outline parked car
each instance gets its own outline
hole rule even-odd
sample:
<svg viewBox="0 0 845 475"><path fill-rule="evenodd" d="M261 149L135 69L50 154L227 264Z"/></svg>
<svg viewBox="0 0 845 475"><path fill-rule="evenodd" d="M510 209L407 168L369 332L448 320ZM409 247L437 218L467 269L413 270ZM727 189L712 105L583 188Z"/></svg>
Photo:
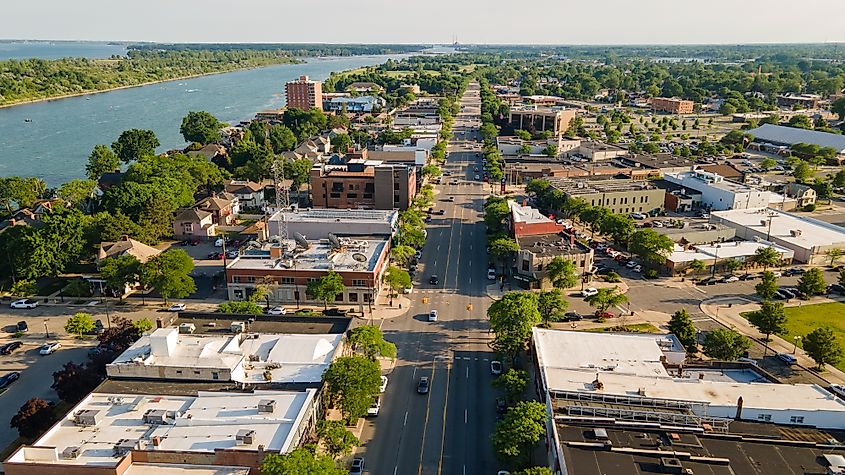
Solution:
<svg viewBox="0 0 845 475"><path fill-rule="evenodd" d="M739 280L742 281L752 280L758 278L758 274L751 274L747 273L740 276L739 275Z"/></svg>
<svg viewBox="0 0 845 475"><path fill-rule="evenodd" d="M590 287L585 289L581 290L580 295L582 297L588 297L599 294L598 293L598 289Z"/></svg>
<svg viewBox="0 0 845 475"><path fill-rule="evenodd" d="M14 371L16 372L11 372L4 375L0 379L0 389L5 388L20 378L20 372Z"/></svg>
<svg viewBox="0 0 845 475"><path fill-rule="evenodd" d="M784 271L783 270L783 275L786 276L792 276L804 274L807 270L800 268L791 268Z"/></svg>
<svg viewBox="0 0 845 475"><path fill-rule="evenodd" d="M499 375L502 373L503 367L502 363L500 361L494 360L490 362L491 373L494 375Z"/></svg>
<svg viewBox="0 0 845 475"><path fill-rule="evenodd" d="M272 315L286 315L286 309L283 307L275 306L277 307L273 307L268 310L267 309L267 314Z"/></svg>
<svg viewBox="0 0 845 475"><path fill-rule="evenodd" d="M447 199L448 202L455 202L455 197L453 196L449 196Z"/></svg>
<svg viewBox="0 0 845 475"><path fill-rule="evenodd" d="M775 356L785 363L789 365L793 365L797 364L798 361L796 357L790 354L786 353L779 353Z"/></svg>
<svg viewBox="0 0 845 475"><path fill-rule="evenodd" d="M23 333L28 332L28 326L26 322L27 321L18 321L16 325L16 332L21 332Z"/></svg>
<svg viewBox="0 0 845 475"><path fill-rule="evenodd" d="M506 400L503 398L497 398L496 401L496 413L498 414L502 414L506 412L508 408L507 405Z"/></svg>
<svg viewBox="0 0 845 475"><path fill-rule="evenodd" d="M427 394L429 391L429 378L427 377L421 377L419 381L418 380L417 391L420 394Z"/></svg>
<svg viewBox="0 0 845 475"><path fill-rule="evenodd" d="M415 254L415 259L419 260L420 258L421 260L422 253L421 255L421 250L417 250Z"/></svg>
<svg viewBox="0 0 845 475"><path fill-rule="evenodd" d="M626 265L627 268L632 269L638 265L636 261L630 260Z"/></svg>
<svg viewBox="0 0 845 475"><path fill-rule="evenodd" d="M429 283L432 285L438 285L439 283L439 279L437 275L431 275L429 279Z"/></svg>
<svg viewBox="0 0 845 475"><path fill-rule="evenodd" d="M382 374L381 378L380 393L384 393L388 384L388 378Z"/></svg>
<svg viewBox="0 0 845 475"><path fill-rule="evenodd" d="M38 305L38 301L34 299L22 299L11 302L10 307L14 309L27 309L36 308Z"/></svg>
<svg viewBox="0 0 845 475"><path fill-rule="evenodd" d="M167 311L172 312L176 312L185 311L186 309L186 304L182 303L175 303L168 307Z"/></svg>
<svg viewBox="0 0 845 475"><path fill-rule="evenodd" d="M378 396L376 396L373 401L373 402L367 411L367 417L375 417L379 415L380 409L381 398Z"/></svg>
<svg viewBox="0 0 845 475"><path fill-rule="evenodd" d="M496 274L496 270L493 268L489 268L487 272L487 276L488 280L496 280L497 276Z"/></svg>
<svg viewBox="0 0 845 475"><path fill-rule="evenodd" d="M439 209L433 214L441 215L445 215L445 210L443 209Z"/></svg>
<svg viewBox="0 0 845 475"><path fill-rule="evenodd" d="M790 289L788 288L782 288L778 290L780 292L787 296L787 298L794 298L798 296Z"/></svg>
<svg viewBox="0 0 845 475"><path fill-rule="evenodd" d="M708 285L712 285L717 284L718 280L712 277L709 277L698 281L697 284L698 285L704 286Z"/></svg>
<svg viewBox="0 0 845 475"><path fill-rule="evenodd" d="M413 284L411 284L411 285L405 288L403 288L402 293L407 294L411 294L413 290Z"/></svg>
<svg viewBox="0 0 845 475"><path fill-rule="evenodd" d="M615 317L614 313L607 311L596 311L595 313L595 317L607 319L608 318L613 318Z"/></svg>
<svg viewBox="0 0 845 475"><path fill-rule="evenodd" d="M642 220L647 218L647 215L643 213L636 212L634 213L629 214L630 217L637 220Z"/></svg>
<svg viewBox="0 0 845 475"><path fill-rule="evenodd" d="M438 318L438 312L435 308L435 310L431 310L428 315L428 321L431 322L437 322Z"/></svg>
<svg viewBox="0 0 845 475"><path fill-rule="evenodd" d="M50 342L43 344L38 353L43 356L45 355L49 355L53 353L58 350L62 345L58 342Z"/></svg>
<svg viewBox="0 0 845 475"><path fill-rule="evenodd" d="M565 313L565 321L578 321L583 319L583 315L577 312L571 311Z"/></svg>
<svg viewBox="0 0 845 475"><path fill-rule="evenodd" d="M631 270L636 273L641 273L643 269L641 265L637 265Z"/></svg>
<svg viewBox="0 0 845 475"><path fill-rule="evenodd" d="M4 355L8 355L15 351L23 345L23 343L19 341L14 341L0 346L0 354Z"/></svg>
<svg viewBox="0 0 845 475"><path fill-rule="evenodd" d="M739 281L741 279L737 276L730 275L732 276L726 276L721 279L722 284L723 283L731 283Z"/></svg>
<svg viewBox="0 0 845 475"><path fill-rule="evenodd" d="M353 458L349 473L349 475L363 475L364 471L364 458L360 457Z"/></svg>
<svg viewBox="0 0 845 475"><path fill-rule="evenodd" d="M789 295L781 290L777 290L774 295L775 300L787 300L794 297Z"/></svg>
<svg viewBox="0 0 845 475"><path fill-rule="evenodd" d="M335 307L331 307L323 311L323 315L330 316L346 316L348 312L348 310Z"/></svg>
<svg viewBox="0 0 845 475"><path fill-rule="evenodd" d="M840 294L845 293L845 286L840 285L835 283L830 285L827 290L828 293L838 293Z"/></svg>

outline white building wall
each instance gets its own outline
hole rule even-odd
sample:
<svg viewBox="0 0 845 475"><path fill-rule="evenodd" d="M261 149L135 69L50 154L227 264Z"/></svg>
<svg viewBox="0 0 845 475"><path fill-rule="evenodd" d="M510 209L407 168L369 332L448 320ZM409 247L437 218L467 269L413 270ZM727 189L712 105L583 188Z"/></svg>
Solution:
<svg viewBox="0 0 845 475"><path fill-rule="evenodd" d="M741 415L742 420L761 422L768 422L783 425L801 425L829 429L840 429L845 428L845 412L798 410L776 410L765 408L756 408L744 406ZM713 417L729 418L733 419L736 415L737 405L727 406L718 406L710 405L706 415ZM798 422L801 417L803 417L803 422Z"/></svg>

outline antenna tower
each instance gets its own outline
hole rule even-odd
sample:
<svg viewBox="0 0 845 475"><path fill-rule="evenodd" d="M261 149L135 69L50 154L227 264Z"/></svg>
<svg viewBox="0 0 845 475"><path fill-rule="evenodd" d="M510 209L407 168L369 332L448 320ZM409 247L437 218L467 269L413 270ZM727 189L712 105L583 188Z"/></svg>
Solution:
<svg viewBox="0 0 845 475"><path fill-rule="evenodd" d="M276 205L276 209L281 212L280 238L284 243L288 238L288 227L285 212L290 209L290 205L289 190L282 184L285 178L284 173L284 162L278 159L273 162L272 171L273 171Z"/></svg>

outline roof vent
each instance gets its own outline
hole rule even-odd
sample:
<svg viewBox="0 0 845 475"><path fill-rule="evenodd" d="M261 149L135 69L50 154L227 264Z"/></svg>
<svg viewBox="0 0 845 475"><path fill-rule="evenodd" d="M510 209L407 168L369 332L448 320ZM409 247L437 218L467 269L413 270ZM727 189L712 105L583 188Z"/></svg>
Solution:
<svg viewBox="0 0 845 475"><path fill-rule="evenodd" d="M274 413L276 406L276 401L269 399L261 399L258 404L258 413Z"/></svg>
<svg viewBox="0 0 845 475"><path fill-rule="evenodd" d="M243 429L239 429L236 435L236 439L239 445L252 445L254 441L255 434L255 430Z"/></svg>
<svg viewBox="0 0 845 475"><path fill-rule="evenodd" d="M144 423L149 424L166 424L168 416L168 411L159 409L148 409L143 416Z"/></svg>
<svg viewBox="0 0 845 475"><path fill-rule="evenodd" d="M137 440L129 439L120 439L113 447L113 452L115 456L122 456L137 448Z"/></svg>
<svg viewBox="0 0 845 475"><path fill-rule="evenodd" d="M678 458L670 457L662 457L660 460L660 468L662 473L679 474L692 473L685 470L682 465L680 460Z"/></svg>
<svg viewBox="0 0 845 475"><path fill-rule="evenodd" d="M100 415L100 411L98 410L85 409L75 412L73 422L78 426L96 426L102 418Z"/></svg>
<svg viewBox="0 0 845 475"><path fill-rule="evenodd" d="M63 460L72 460L78 458L81 452L80 447L76 446L70 446L61 451L60 458Z"/></svg>
<svg viewBox="0 0 845 475"><path fill-rule="evenodd" d="M802 230L798 229L793 229L795 230L790 230L790 235L793 237L800 237L802 234Z"/></svg>

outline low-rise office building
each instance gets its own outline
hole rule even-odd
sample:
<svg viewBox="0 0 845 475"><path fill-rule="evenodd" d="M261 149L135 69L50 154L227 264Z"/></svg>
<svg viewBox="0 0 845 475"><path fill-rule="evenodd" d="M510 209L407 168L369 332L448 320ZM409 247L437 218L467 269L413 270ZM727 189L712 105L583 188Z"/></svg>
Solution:
<svg viewBox="0 0 845 475"><path fill-rule="evenodd" d="M676 245L674 250L667 257L664 267L664 272L669 275L681 275L688 271L693 261L701 261L707 265L707 272L722 272L727 270L726 262L735 260L743 263L744 267L755 267L753 259L757 250L763 247L772 247L779 255L780 265L789 265L792 261L795 254L792 250L763 241L731 241L726 242L703 244L685 247Z"/></svg>
<svg viewBox="0 0 845 475"><path fill-rule="evenodd" d="M819 102L821 100L821 96L814 94L799 94L789 93L777 95L777 106L792 109L796 106L805 109L814 109L818 108Z"/></svg>
<svg viewBox="0 0 845 475"><path fill-rule="evenodd" d="M571 122L576 116L576 110L560 108L553 108L533 106L516 106L510 108L508 120L510 126L516 129L526 130L533 133L543 131L548 131L555 135L563 134L568 129Z"/></svg>
<svg viewBox="0 0 845 475"><path fill-rule="evenodd" d="M343 113L368 113L377 112L383 109L386 103L383 99L377 96L358 96L356 97L337 97L325 98L322 103L323 110L328 112Z"/></svg>
<svg viewBox="0 0 845 475"><path fill-rule="evenodd" d="M511 200L508 203L511 212L510 225L514 237L520 237L533 235L556 234L563 232L563 224L558 224L556 221L545 216L538 209L528 206L523 206Z"/></svg>
<svg viewBox="0 0 845 475"><path fill-rule="evenodd" d="M663 112L674 114L690 114L694 112L694 101L686 100L674 97L672 98L658 97L651 99L651 105L654 111Z"/></svg>
<svg viewBox="0 0 845 475"><path fill-rule="evenodd" d="M601 206L609 209L613 212L627 214L636 212L647 213L653 210L662 210L664 203L664 191L650 183L645 181L613 179L595 180L553 178L549 180L553 187L563 192L567 198L579 198L585 201L589 206Z"/></svg>
<svg viewBox="0 0 845 475"><path fill-rule="evenodd" d="M500 154L504 156L521 155L546 155L547 148L551 145L557 146L557 155L567 154L578 149L581 143L581 139L570 139L560 136L551 138L544 140L523 140L515 136L496 136L497 148Z"/></svg>
<svg viewBox="0 0 845 475"><path fill-rule="evenodd" d="M664 174L664 179L681 187L701 192L701 206L708 209L715 210L744 209L756 208L768 206L771 200L770 191L753 188L743 184L727 181L719 174L698 170L684 172Z"/></svg>
<svg viewBox="0 0 845 475"><path fill-rule="evenodd" d="M620 147L610 144L594 141L582 141L574 151L568 152L569 156L576 155L582 157L591 162L611 160L615 158L627 155L628 151Z"/></svg>
<svg viewBox="0 0 845 475"><path fill-rule="evenodd" d="M321 303L308 296L306 290L308 283L325 275L330 271L338 273L343 279L345 291L336 298L336 304L366 306L378 296L382 277L389 261L389 237L360 239L354 239L331 236L327 239L313 240L299 239L264 244L260 249L247 249L236 258L227 263L226 272L227 287L230 300L243 300L248 298L259 285L270 286L270 301L287 304L306 302Z"/></svg>
<svg viewBox="0 0 845 475"><path fill-rule="evenodd" d="M515 237L519 247L516 259L513 277L523 283L525 288L536 288L545 289L553 287L547 276L546 266L556 257L562 257L573 262L576 270L576 274L584 278L592 270L594 258L593 250L577 241L574 235L566 233L557 233L555 234L525 235Z"/></svg>
<svg viewBox="0 0 845 475"><path fill-rule="evenodd" d="M394 209L404 210L409 207L416 193L417 180L415 167L402 164L389 164L374 160L350 160L346 162L318 164L310 171L312 203L315 208L338 208L343 209L356 208L389 210Z"/></svg>
<svg viewBox="0 0 845 475"><path fill-rule="evenodd" d="M845 250L845 228L818 220L800 216L770 208L759 208L755 209L741 209L711 213L711 222L736 228L736 237L747 240L765 240L793 251L795 260L802 263L817 265L822 265L829 262L828 250L835 249Z"/></svg>
<svg viewBox="0 0 845 475"><path fill-rule="evenodd" d="M769 124L764 124L759 127L746 131L754 137L754 144L768 145L788 147L800 143L817 145L820 147L831 147L837 151L837 158L840 160L845 159L845 136L836 134L792 127Z"/></svg>
<svg viewBox="0 0 845 475"><path fill-rule="evenodd" d="M298 234L310 240L328 239L330 234L341 236L367 236L390 237L398 230L399 212L395 210L368 210L360 209L350 210L307 208L295 208L277 212L268 219L269 236L282 236L281 230L282 222L286 223L288 235L293 236Z"/></svg>
<svg viewBox="0 0 845 475"><path fill-rule="evenodd" d="M817 195L816 192L811 186L797 183L789 183L784 187L783 194L788 197L794 199L797 207L803 207L816 204Z"/></svg>

